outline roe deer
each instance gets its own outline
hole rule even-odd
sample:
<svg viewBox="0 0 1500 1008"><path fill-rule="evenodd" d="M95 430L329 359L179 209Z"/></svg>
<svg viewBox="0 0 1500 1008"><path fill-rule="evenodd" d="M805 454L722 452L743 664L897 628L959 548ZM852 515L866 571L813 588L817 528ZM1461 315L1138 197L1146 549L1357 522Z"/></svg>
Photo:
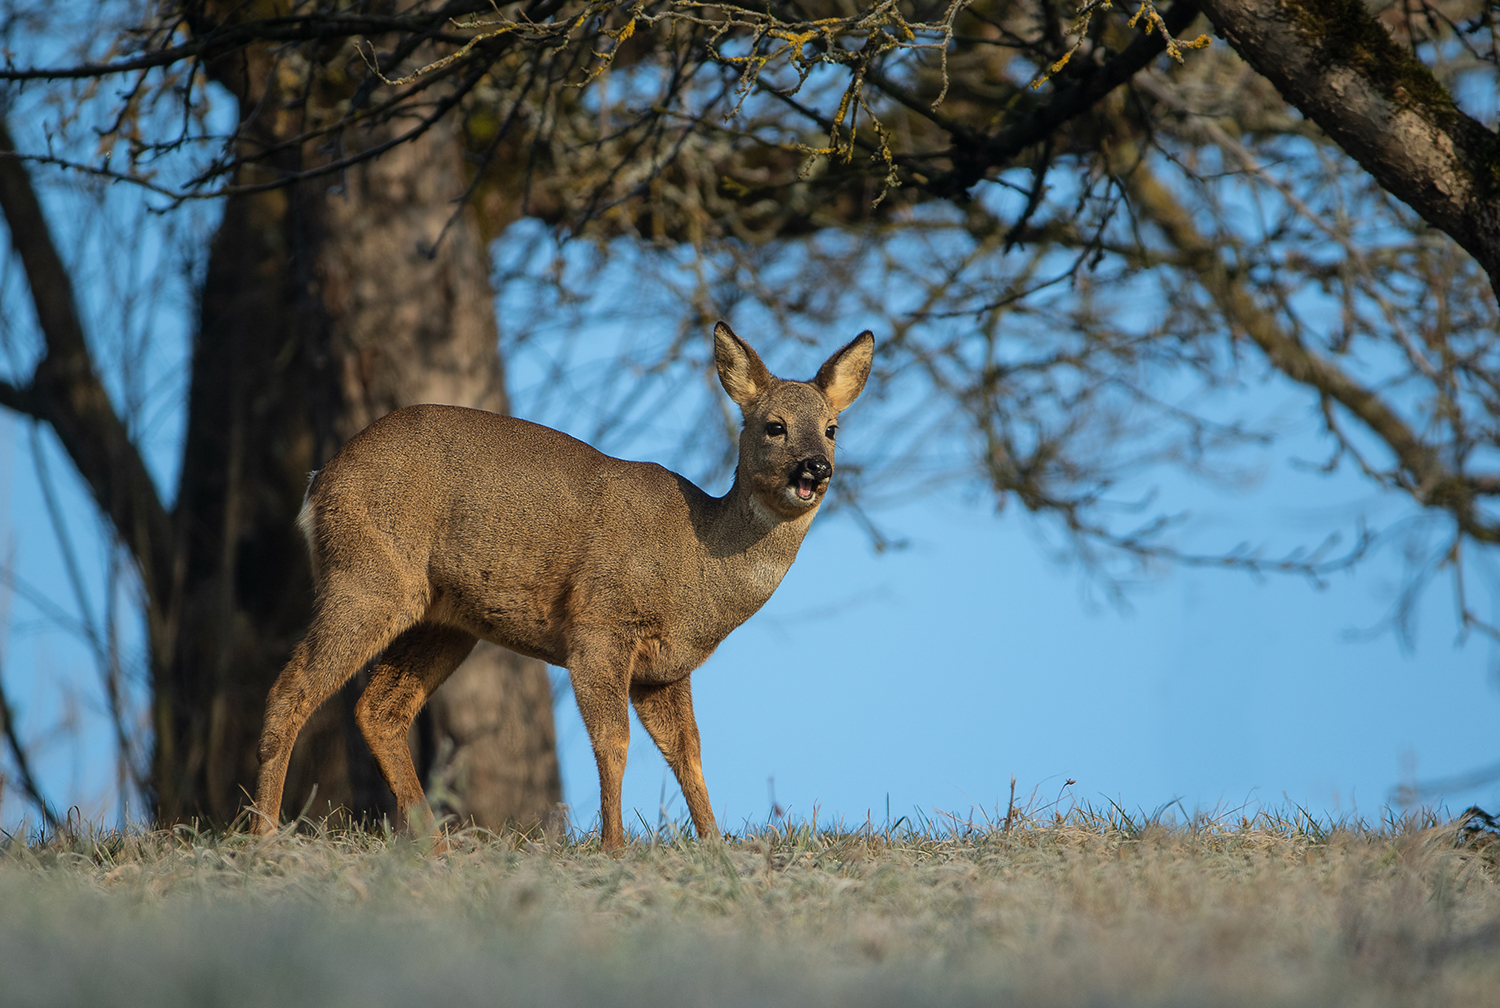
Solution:
<svg viewBox="0 0 1500 1008"><path fill-rule="evenodd" d="M623 845L621 786L628 745L630 703L674 770L699 838L718 837L703 776L688 677L727 636L766 602L792 563L830 482L837 417L863 391L875 346L868 330L831 356L809 383L772 377L754 350L721 321L714 329L717 375L744 418L734 484L720 499L659 465L614 459L562 433L526 421L472 409L424 404L395 411L352 438L312 480L299 520L311 551L318 594L310 627L270 691L259 752L262 761L254 804L261 833L276 828L289 756L300 728L319 705L373 659L368 687L356 703L356 719L395 796L403 826L412 815L434 822L408 749L408 728L427 699L482 638L567 669L600 772L601 844L610 851Z"/></svg>

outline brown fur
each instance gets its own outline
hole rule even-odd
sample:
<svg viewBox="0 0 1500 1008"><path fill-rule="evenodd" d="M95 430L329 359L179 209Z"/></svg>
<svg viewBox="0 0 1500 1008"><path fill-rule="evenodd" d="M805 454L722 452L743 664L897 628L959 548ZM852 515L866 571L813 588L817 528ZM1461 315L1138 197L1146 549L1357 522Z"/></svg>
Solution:
<svg viewBox="0 0 1500 1008"><path fill-rule="evenodd" d="M477 410L430 405L398 409L355 436L311 482L302 517L319 589L312 624L270 692L259 753L262 761L255 802L261 832L275 829L287 765L298 732L315 708L373 659L370 683L356 705L356 718L405 817L415 813L429 829L433 820L407 746L407 729L425 701L482 638L566 668L600 769L602 844L612 850L624 843L620 793L632 705L677 776L699 837L717 836L703 775L688 677L727 635L765 603L791 564L827 488L835 448L828 430L864 387L875 345L867 331L833 355L810 383L773 378L753 350L721 322L715 328L715 359L722 384L745 416L735 483L720 499L658 465L613 459L562 433L526 421ZM801 500L793 488L802 475L811 483L812 498Z"/></svg>

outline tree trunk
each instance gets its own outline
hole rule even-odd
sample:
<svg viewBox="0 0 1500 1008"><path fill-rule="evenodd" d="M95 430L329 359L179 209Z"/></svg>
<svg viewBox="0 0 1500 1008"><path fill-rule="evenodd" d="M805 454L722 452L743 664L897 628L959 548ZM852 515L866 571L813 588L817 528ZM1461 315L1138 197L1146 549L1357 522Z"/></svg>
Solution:
<svg viewBox="0 0 1500 1008"><path fill-rule="evenodd" d="M461 141L444 125L349 173L341 191L323 195L319 227L316 283L327 328L329 361L335 364L339 406L329 417L340 443L393 409L419 402L438 402L507 412L486 247L471 209L452 203L464 185ZM428 771L441 768L450 812L488 827L541 823L561 796L549 682L544 664L483 642L434 697L419 731L431 744L418 747ZM344 723L350 737L353 692L347 691ZM361 739L357 744L364 764L371 765ZM377 775L375 781L384 799L391 797Z"/></svg>
<svg viewBox="0 0 1500 1008"><path fill-rule="evenodd" d="M211 250L193 356L187 435L178 500L174 605L154 637L156 736L154 779L162 818L229 821L245 803L259 763L256 750L267 690L306 624L312 596L307 556L294 522L308 478L351 435L394 408L424 401L506 410L486 250L471 211L451 202L464 188L462 143L450 127L440 126L340 175L265 192L232 196ZM446 810L489 827L538 824L561 796L546 666L483 643L435 696L417 733L421 772L438 771ZM346 689L304 727L289 770L283 816L345 807L357 817L391 812L393 800L351 718L356 689ZM247 59L219 75L254 117L249 142L273 143L306 127L260 87L272 69ZM309 163L317 152L292 150L283 157ZM245 170L241 183L265 179Z"/></svg>

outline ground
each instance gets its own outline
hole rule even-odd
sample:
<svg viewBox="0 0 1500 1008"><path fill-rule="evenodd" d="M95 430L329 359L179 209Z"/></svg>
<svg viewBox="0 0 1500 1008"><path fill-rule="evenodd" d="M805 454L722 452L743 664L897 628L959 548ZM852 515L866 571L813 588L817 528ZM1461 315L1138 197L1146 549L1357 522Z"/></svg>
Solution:
<svg viewBox="0 0 1500 1008"><path fill-rule="evenodd" d="M1500 1005L1500 848L1492 820L1393 816L1379 825L1319 823L1301 814L1177 822L1076 809L1064 814L849 829L777 822L707 845L673 831L634 838L618 859L601 853L592 835L520 837L462 830L440 856L382 832L304 824L268 839L189 830L13 838L0 849L0 998L7 1005L320 1005L894 1005Z"/></svg>

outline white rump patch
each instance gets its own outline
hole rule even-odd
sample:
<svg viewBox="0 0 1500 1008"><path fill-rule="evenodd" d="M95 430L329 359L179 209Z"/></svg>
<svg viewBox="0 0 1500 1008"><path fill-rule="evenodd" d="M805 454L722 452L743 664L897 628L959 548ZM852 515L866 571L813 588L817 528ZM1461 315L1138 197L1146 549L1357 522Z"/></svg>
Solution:
<svg viewBox="0 0 1500 1008"><path fill-rule="evenodd" d="M316 470L310 473L302 504L296 519L296 524L302 534L311 555L312 551L315 522L314 511L310 502L310 494L312 483L318 474ZM314 555L314 564L316 564L316 559Z"/></svg>

